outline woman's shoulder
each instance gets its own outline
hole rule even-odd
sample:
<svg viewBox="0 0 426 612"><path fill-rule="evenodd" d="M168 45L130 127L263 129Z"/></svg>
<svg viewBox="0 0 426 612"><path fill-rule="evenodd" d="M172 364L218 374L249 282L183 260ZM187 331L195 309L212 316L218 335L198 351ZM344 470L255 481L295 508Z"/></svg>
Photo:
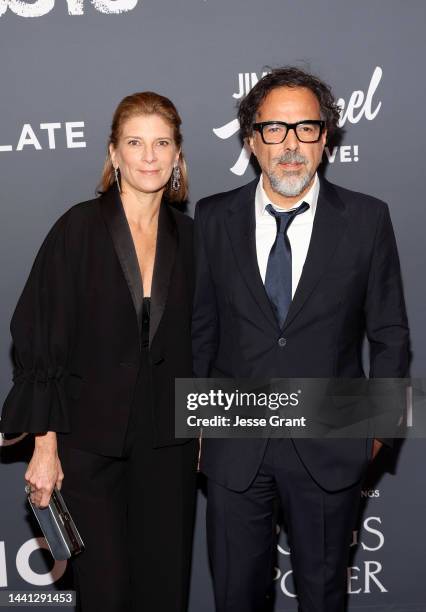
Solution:
<svg viewBox="0 0 426 612"><path fill-rule="evenodd" d="M68 208L56 221L51 228L50 233L65 232L67 233L73 230L79 231L83 226L87 226L92 221L96 221L99 217L99 197L75 204Z"/></svg>
<svg viewBox="0 0 426 612"><path fill-rule="evenodd" d="M191 227L193 224L193 220L189 215L182 211L178 209L173 205L169 205L169 209L174 217L176 222L176 223L180 224L184 226Z"/></svg>
<svg viewBox="0 0 426 612"><path fill-rule="evenodd" d="M42 244L41 253L47 248L55 247L55 245L59 245L80 244L85 234L87 234L87 229L97 224L99 219L99 198L96 198L75 204L66 210L53 224L50 228Z"/></svg>
<svg viewBox="0 0 426 612"><path fill-rule="evenodd" d="M189 234L192 238L193 224L193 219L188 215L182 211L177 209L173 206L169 205L169 209L174 219L179 232L185 234Z"/></svg>
<svg viewBox="0 0 426 612"><path fill-rule="evenodd" d="M77 223L80 221L85 222L92 217L96 217L99 213L99 197L95 197L95 198L78 203L73 205L64 213L63 218L68 222L73 223Z"/></svg>

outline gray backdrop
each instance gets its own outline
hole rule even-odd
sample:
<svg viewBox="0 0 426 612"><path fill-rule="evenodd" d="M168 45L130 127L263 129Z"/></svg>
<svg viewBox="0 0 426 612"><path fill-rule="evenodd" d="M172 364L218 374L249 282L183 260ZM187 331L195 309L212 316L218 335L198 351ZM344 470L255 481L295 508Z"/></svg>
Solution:
<svg viewBox="0 0 426 612"><path fill-rule="evenodd" d="M122 96L149 88L171 97L183 116L184 148L190 169L191 189L190 213L198 197L247 183L255 173L241 147L235 117L238 98L250 88L266 67L292 63L310 68L330 83L345 107L342 118L344 137L339 148L330 150L326 177L345 186L375 195L389 203L399 246L413 341L413 375L424 376L426 360L424 318L425 220L423 174L425 80L424 76L426 4L421 0L372 0L363 3L334 0L173 0L0 0L0 75L1 277L0 330L2 342L0 375L1 401L10 387L11 375L9 321L39 244L56 218L73 203L92 197L100 175L112 112ZM365 506L354 534L349 584L349 611L426 612L424 553L426 494L423 482L424 440L408 440L396 457L383 454L364 487ZM28 519L23 499L22 478L30 445L25 438L1 448L0 589L64 588L68 584L65 564L53 564ZM200 490L196 526L190 612L213 611L204 529L205 498ZM296 610L286 541L282 535L278 552L276 610Z"/></svg>

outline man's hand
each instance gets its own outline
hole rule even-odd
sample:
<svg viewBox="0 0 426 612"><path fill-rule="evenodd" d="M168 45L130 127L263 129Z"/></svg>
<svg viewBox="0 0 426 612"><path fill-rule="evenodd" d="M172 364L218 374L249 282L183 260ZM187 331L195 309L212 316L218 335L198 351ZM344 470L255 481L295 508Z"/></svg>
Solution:
<svg viewBox="0 0 426 612"><path fill-rule="evenodd" d="M55 486L60 490L64 476L59 458L57 452L56 432L48 432L44 434L39 434L35 436L35 446L33 455L25 474L25 479L30 489L30 497L32 502L37 506L41 508L47 507L52 492Z"/></svg>
<svg viewBox="0 0 426 612"><path fill-rule="evenodd" d="M373 461L376 457L383 445L383 443L377 439L374 439L373 442L372 453L371 457L371 461Z"/></svg>

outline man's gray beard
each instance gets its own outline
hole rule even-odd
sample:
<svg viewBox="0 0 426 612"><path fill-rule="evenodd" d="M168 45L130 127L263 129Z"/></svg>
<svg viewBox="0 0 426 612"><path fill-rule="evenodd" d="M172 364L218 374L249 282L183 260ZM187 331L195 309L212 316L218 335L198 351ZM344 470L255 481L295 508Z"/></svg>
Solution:
<svg viewBox="0 0 426 612"><path fill-rule="evenodd" d="M306 172L301 175L295 176L279 177L272 172L267 174L271 186L274 191L285 197L294 197L300 195L310 183L312 177Z"/></svg>

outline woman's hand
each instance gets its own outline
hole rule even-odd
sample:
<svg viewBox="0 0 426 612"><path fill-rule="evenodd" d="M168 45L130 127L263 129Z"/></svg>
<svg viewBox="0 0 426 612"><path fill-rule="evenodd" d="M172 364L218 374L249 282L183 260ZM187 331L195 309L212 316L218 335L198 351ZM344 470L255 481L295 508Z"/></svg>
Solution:
<svg viewBox="0 0 426 612"><path fill-rule="evenodd" d="M30 488L30 500L37 506L41 508L47 507L52 492L55 486L60 490L64 476L59 458L57 452L57 441L55 432L48 432L44 434L39 434L35 436L35 446L33 455L25 474L25 479Z"/></svg>

